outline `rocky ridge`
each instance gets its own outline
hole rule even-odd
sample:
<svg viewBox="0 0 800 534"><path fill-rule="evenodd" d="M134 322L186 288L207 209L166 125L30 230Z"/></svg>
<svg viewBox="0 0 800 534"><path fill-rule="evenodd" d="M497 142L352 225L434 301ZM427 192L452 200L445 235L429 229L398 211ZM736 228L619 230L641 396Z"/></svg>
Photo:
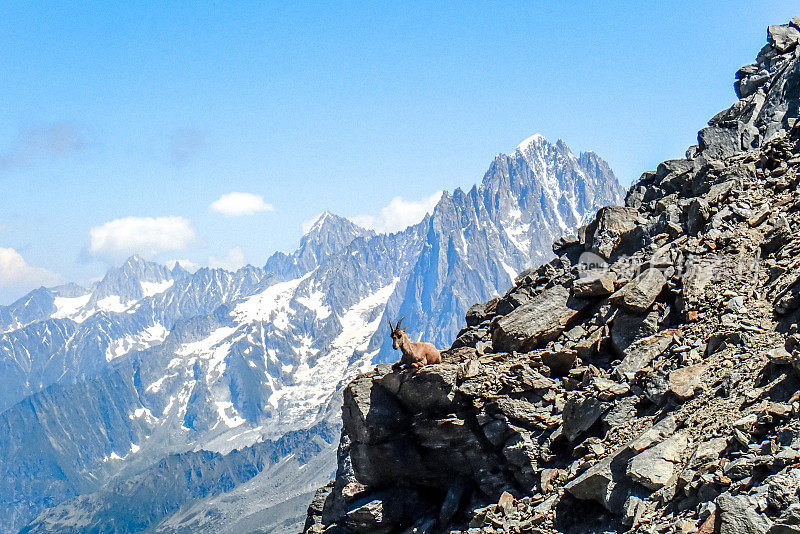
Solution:
<svg viewBox="0 0 800 534"><path fill-rule="evenodd" d="M576 236L555 242L556 260L520 274L505 295L469 309L465 328L439 363L414 371L393 371L383 364L357 378L345 390L338 470L334 481L317 491L309 510L304 533L403 532L497 533L505 532L800 533L800 326L800 239L796 231L800 213L800 18L770 28L757 62L736 72L738 102L712 119L683 159L666 161L641 177L628 193L625 207L605 207Z"/></svg>

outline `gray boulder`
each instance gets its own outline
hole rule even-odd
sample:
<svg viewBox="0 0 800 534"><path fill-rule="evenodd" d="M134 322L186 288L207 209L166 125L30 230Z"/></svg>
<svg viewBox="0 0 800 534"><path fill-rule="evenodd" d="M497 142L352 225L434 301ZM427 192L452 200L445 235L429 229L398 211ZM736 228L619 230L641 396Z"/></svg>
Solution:
<svg viewBox="0 0 800 534"><path fill-rule="evenodd" d="M671 483L676 476L684 452L688 445L688 438L685 432L680 432L632 458L627 467L626 474L633 480L652 490L657 490Z"/></svg>
<svg viewBox="0 0 800 534"><path fill-rule="evenodd" d="M720 534L766 534L773 523L767 517L757 512L755 504L745 495L733 495L726 491L718 497L716 502L720 515Z"/></svg>
<svg viewBox="0 0 800 534"><path fill-rule="evenodd" d="M607 206L598 210L596 218L586 227L585 234L587 249L607 259L619 252L622 252L635 241L634 236L637 226L638 210L630 207L614 206Z"/></svg>
<svg viewBox="0 0 800 534"><path fill-rule="evenodd" d="M768 28L768 41L780 54L794 49L800 41L800 31L795 27L787 25L770 25Z"/></svg>
<svg viewBox="0 0 800 534"><path fill-rule="evenodd" d="M622 308L635 313L643 313L648 311L666 283L666 279L659 269L649 268L643 272L609 297L609 301Z"/></svg>
<svg viewBox="0 0 800 534"><path fill-rule="evenodd" d="M495 352L506 351L527 352L535 348L540 344L557 338L577 314L588 305L588 301L572 297L568 288L561 285L557 285L533 297L530 302L516 309L499 320L492 333L492 342Z"/></svg>

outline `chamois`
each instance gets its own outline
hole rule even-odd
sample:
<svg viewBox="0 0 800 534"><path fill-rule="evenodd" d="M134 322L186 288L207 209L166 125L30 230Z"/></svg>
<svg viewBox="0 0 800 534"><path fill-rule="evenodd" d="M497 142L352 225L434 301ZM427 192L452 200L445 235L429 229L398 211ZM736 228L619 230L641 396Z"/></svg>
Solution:
<svg viewBox="0 0 800 534"><path fill-rule="evenodd" d="M430 364L441 363L441 357L440 353L433 344L422 342L411 342L406 333L407 326L401 327L403 316L394 327L389 320L389 323L394 349L400 349L402 353L400 360L393 364L392 368L396 369L404 365L409 366L414 369Z"/></svg>

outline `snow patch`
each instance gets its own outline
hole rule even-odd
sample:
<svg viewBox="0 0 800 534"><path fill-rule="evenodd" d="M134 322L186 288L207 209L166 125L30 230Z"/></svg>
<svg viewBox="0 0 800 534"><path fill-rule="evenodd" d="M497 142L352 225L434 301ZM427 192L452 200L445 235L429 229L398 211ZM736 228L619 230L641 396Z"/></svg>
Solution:
<svg viewBox="0 0 800 534"><path fill-rule="evenodd" d="M170 288L174 285L174 279L170 279L160 282L140 282L141 287L143 295L145 298L153 296L164 292Z"/></svg>
<svg viewBox="0 0 800 534"><path fill-rule="evenodd" d="M523 153L527 150L534 144L546 143L546 139L540 134L536 133L535 134L527 138L520 143L515 149Z"/></svg>
<svg viewBox="0 0 800 534"><path fill-rule="evenodd" d="M91 297L91 294L87 294L79 297L57 297L53 300L57 310L50 316L55 319L68 318L81 322L85 317L78 321L76 320L81 309L87 304Z"/></svg>
<svg viewBox="0 0 800 534"><path fill-rule="evenodd" d="M126 311L134 305L137 301L130 301L126 303L122 303L120 296L116 295L112 295L104 298L97 301L98 308L102 311L114 313L122 313Z"/></svg>
<svg viewBox="0 0 800 534"><path fill-rule="evenodd" d="M143 350L162 343L167 336L169 332L163 325L157 323L147 328L135 335L127 335L123 338L117 339L111 342L106 350L106 360L110 362L114 359L122 356L133 350Z"/></svg>
<svg viewBox="0 0 800 534"><path fill-rule="evenodd" d="M246 299L234 308L233 313L239 321L247 323L260 321L264 322L271 321L275 328L285 330L289 323L289 314L296 313L290 307L290 303L298 286L314 272L312 271L300 278L272 285L262 292Z"/></svg>
<svg viewBox="0 0 800 534"><path fill-rule="evenodd" d="M323 301L325 294L321 291L315 289L310 291L307 297L300 296L295 298L296 301L315 313L318 320L323 320L329 317L331 313L331 308L324 304Z"/></svg>
<svg viewBox="0 0 800 534"><path fill-rule="evenodd" d="M343 329L331 344L329 350L310 365L309 356L313 349L305 351L294 348L301 358L292 376L293 380L292 384L281 388L273 392L268 401L273 408L281 410L281 416L287 421L299 421L324 403L343 381L348 380L369 366L376 352L365 353L382 320L382 310L393 293L400 278L394 278L392 282L369 295L344 312L339 319ZM357 359L353 362L353 357L359 353Z"/></svg>
<svg viewBox="0 0 800 534"><path fill-rule="evenodd" d="M504 261L500 261L502 267L506 272L509 276L512 282L514 281L518 273L510 266L506 263Z"/></svg>
<svg viewBox="0 0 800 534"><path fill-rule="evenodd" d="M234 428L239 426L247 421L239 416L233 406L232 402L226 401L215 401L219 418L230 428ZM229 409L235 414L231 417L226 413Z"/></svg>

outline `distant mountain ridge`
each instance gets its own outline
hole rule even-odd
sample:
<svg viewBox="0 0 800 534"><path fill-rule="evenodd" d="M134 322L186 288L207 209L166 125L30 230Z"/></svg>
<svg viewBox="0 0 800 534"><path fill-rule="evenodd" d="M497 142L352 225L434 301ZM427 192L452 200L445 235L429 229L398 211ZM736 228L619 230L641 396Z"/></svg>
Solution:
<svg viewBox="0 0 800 534"><path fill-rule="evenodd" d="M135 257L109 272L95 287L85 290L76 286L37 290L0 311L0 428L7 430L0 440L0 515L13 518L4 531L22 528L41 510L57 504L64 530L80 517L96 528L104 524L90 509L104 509L102 493L90 499L68 500L140 473L168 455L190 451L211 450L226 457L233 451L304 429L337 427L340 388L353 376L379 362L396 358L385 334L389 321L405 314L410 333L446 347L453 341L469 304L486 300L511 283L517 272L550 259L552 240L580 225L602 205L621 203L622 190L608 165L592 152L573 155L562 141L551 144L538 134L523 141L511 155L497 155L479 186L444 194L432 213L417 224L392 234L378 234L333 214L323 213L302 238L299 249L291 254L275 253L262 268L249 266L234 272L203 268L192 274L177 265L172 269ZM321 432L318 464L335 467L334 439L324 440L332 432ZM286 499L319 486L320 471L292 481L297 490ZM165 516L147 519L151 525L170 520Z"/></svg>

